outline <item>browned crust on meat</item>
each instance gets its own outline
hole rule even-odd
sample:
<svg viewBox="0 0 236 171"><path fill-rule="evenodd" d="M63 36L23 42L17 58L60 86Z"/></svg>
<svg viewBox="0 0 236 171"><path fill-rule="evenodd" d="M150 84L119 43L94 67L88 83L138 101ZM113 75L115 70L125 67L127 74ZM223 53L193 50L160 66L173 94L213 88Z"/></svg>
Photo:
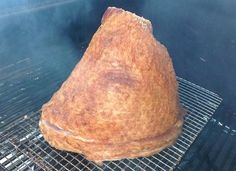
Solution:
<svg viewBox="0 0 236 171"><path fill-rule="evenodd" d="M131 158L151 155L172 144L176 139L180 133L183 122L177 91L178 87L172 63L166 48L155 39L152 34L152 27L150 21L123 10L114 8L110 8L105 13L102 20L102 24L94 35L82 59L77 65L69 77L63 84L59 90L55 93L50 101L42 107L42 114L40 124L40 129L46 141L57 149L81 153L85 155L87 158L95 161L116 160L123 158Z"/></svg>
<svg viewBox="0 0 236 171"><path fill-rule="evenodd" d="M181 131L181 127L182 123L180 121L174 125L174 127L167 131L163 134L155 137L151 137L130 142L118 143L113 143L115 144L109 143L107 144L99 142L85 142L76 135L74 135L68 131L64 131L52 124L42 121L40 124L41 130L44 135L44 137L49 143L51 145L61 150L65 150L65 146L67 151L80 153L86 155L87 159L95 161L96 163L100 163L102 161L114 160L118 160L124 158L133 158L143 156L149 156L158 152L174 143L177 137Z"/></svg>

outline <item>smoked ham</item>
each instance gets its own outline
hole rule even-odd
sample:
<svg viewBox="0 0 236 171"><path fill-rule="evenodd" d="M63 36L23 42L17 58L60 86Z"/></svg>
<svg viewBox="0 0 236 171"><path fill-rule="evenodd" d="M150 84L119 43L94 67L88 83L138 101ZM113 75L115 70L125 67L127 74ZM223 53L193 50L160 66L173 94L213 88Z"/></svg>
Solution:
<svg viewBox="0 0 236 171"><path fill-rule="evenodd" d="M100 26L94 35L85 53L68 78L57 92L53 96L50 101L43 106L39 126L43 136L50 145L58 149L82 154L88 159L99 163L108 160L117 160L125 158L132 158L152 155L173 144L181 132L183 121L183 117L178 95L178 86L171 59L165 47L155 39L152 33L152 27L151 22L130 12L113 7L109 7L104 14Z"/></svg>

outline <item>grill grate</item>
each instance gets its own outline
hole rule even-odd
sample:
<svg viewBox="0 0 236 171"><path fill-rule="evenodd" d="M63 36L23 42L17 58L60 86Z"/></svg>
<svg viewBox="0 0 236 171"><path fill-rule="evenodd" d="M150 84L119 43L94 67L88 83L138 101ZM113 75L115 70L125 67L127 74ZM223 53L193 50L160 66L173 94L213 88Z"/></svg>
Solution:
<svg viewBox="0 0 236 171"><path fill-rule="evenodd" d="M90 161L87 160L82 156L78 154L59 151L49 146L44 140L38 129L38 124L40 113L40 111L26 115L16 120L4 128L3 129L4 131L0 133L0 168L3 168L7 170L131 170L173 170L180 161L182 157L196 138L211 117L214 112L218 107L222 100L218 95L190 82L187 81L179 77L177 77L179 84L179 93L181 102L186 109L188 114L185 117L185 121L182 134L177 140L175 144L157 154L150 157L144 157L133 159L126 159L115 161L104 162L103 166L99 166Z"/></svg>

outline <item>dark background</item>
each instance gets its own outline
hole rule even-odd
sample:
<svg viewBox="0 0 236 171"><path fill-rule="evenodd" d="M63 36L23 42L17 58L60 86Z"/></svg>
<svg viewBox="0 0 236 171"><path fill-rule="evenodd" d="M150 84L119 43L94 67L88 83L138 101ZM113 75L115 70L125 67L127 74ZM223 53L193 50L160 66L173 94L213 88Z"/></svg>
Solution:
<svg viewBox="0 0 236 171"><path fill-rule="evenodd" d="M1 0L0 5L0 128L16 117L34 111L39 110L42 106L60 86L70 73L75 65L80 59L92 36L98 27L103 13L108 6L121 7L149 19L152 23L155 37L166 46L173 60L174 67L177 75L219 94L223 99L223 103L218 110L177 169L190 170L230 170L235 169L236 153L233 141L236 142L235 136L224 132L225 126L229 127L232 133L236 128L236 48L236 0L196 0L158 1L154 0L144 1L99 1L92 0L88 1L76 0L39 0L35 1L23 0Z"/></svg>

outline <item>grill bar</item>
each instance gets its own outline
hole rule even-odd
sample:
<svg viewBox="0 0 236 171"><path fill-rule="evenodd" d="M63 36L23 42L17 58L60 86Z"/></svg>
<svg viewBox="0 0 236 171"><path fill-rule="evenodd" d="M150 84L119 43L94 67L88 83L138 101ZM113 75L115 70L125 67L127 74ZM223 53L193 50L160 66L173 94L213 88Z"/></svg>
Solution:
<svg viewBox="0 0 236 171"><path fill-rule="evenodd" d="M132 159L125 159L117 161L112 161L104 162L103 166L99 166L90 161L87 160L82 156L78 154L59 151L48 145L43 138L39 131L38 124L40 113L40 111L26 115L9 124L2 129L4 131L0 133L0 167L1 167L7 170L132 170L159 170L163 171L168 170L173 170L204 127L220 104L222 100L218 95L212 92L179 77L177 77L179 84L179 90L180 100L187 112L187 114L184 119L185 120L182 133L177 140L175 144L155 155L148 157L144 157Z"/></svg>

